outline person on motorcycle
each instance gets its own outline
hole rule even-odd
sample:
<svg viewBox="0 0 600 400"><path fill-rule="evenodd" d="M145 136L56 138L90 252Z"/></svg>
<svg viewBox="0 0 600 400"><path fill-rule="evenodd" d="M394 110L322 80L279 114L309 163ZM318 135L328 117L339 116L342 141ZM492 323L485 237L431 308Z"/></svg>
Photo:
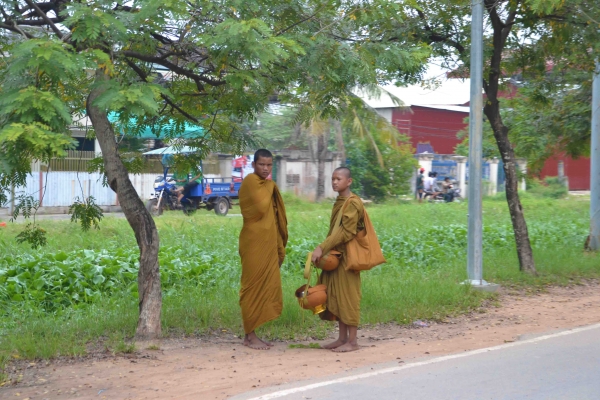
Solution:
<svg viewBox="0 0 600 400"><path fill-rule="evenodd" d="M437 172L430 172L428 178L425 179L424 184L425 196L432 196L432 198L435 198L440 193L437 188Z"/></svg>
<svg viewBox="0 0 600 400"><path fill-rule="evenodd" d="M445 202L452 202L454 198L453 184L452 183L449 177L445 177L443 182L442 183L442 193L444 194L444 198Z"/></svg>
<svg viewBox="0 0 600 400"><path fill-rule="evenodd" d="M202 172L198 167L187 174L178 174L177 172L172 176L175 180L178 187L175 191L177 194L178 202L179 200L180 204L183 197L189 197L191 190L198 186L198 185L202 183ZM193 176L190 180L189 176Z"/></svg>

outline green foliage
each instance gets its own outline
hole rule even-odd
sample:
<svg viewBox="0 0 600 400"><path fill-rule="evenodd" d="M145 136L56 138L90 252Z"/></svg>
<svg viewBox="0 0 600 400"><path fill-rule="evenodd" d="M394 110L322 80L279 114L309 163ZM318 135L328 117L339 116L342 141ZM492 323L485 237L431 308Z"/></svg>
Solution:
<svg viewBox="0 0 600 400"><path fill-rule="evenodd" d="M534 178L527 180L527 193L540 197L543 197L555 199L559 199L564 198L568 196L568 189L566 185L557 177L546 177L542 182L541 180Z"/></svg>
<svg viewBox="0 0 600 400"><path fill-rule="evenodd" d="M80 221L81 226L84 231L89 230L92 226L96 229L99 229L99 224L103 216L103 213L100 207L95 203L95 199L92 195L82 201L79 197L76 197L73 204L69 208L69 214L71 214L71 222L75 222Z"/></svg>
<svg viewBox="0 0 600 400"><path fill-rule="evenodd" d="M510 93L515 87L519 89L514 98L500 100L502 121L508 129L508 135L517 155L528 160L528 170L533 173L539 172L548 158L559 153L576 158L589 155L591 87L595 60L599 53L598 45L600 37L600 8L596 2L588 0L559 1L532 0L519 3L506 0L495 2L488 10L489 15L496 14L503 20L511 11L515 16L514 24L510 24L511 31L501 49L502 58L499 90ZM435 27L436 36L446 37L432 45L436 54L448 60L448 65L452 65L452 54L461 58L462 65L455 74L465 76L468 71L468 50L470 41L463 23L457 31L455 23L460 20L462 2L447 2L444 7L434 10L431 5L420 2L430 27ZM499 156L490 125L484 126L484 157ZM485 27L485 57L489 60L492 50L501 43L494 42ZM467 138L457 148L458 153L465 155L468 149ZM486 70L484 75L488 81L491 77L488 63L484 63ZM427 30L422 34L431 39L431 31ZM458 136L463 139L466 134L462 133Z"/></svg>
<svg viewBox="0 0 600 400"><path fill-rule="evenodd" d="M289 343L288 348L293 349L322 349L321 345L318 343L309 343L308 345L304 344L290 344Z"/></svg>
<svg viewBox="0 0 600 400"><path fill-rule="evenodd" d="M0 146L3 150L1 157L11 169L16 169L20 164L13 158L17 154L19 158L46 160L52 157L65 155L65 150L73 145L73 141L68 134L71 121L71 114L80 96L75 86L68 86L63 83L76 79L84 79L84 59L73 55L69 50L69 46L59 41L40 39L30 39L13 46L4 70L0 70L3 85L0 100ZM13 155L7 157L6 152Z"/></svg>
<svg viewBox="0 0 600 400"><path fill-rule="evenodd" d="M127 115L156 115L161 105L159 101L162 95L169 96L169 91L157 84L145 83L139 83L123 84L115 80L108 80L110 81L100 83L104 90L101 96L97 98L95 105L100 108L109 111L120 111Z"/></svg>
<svg viewBox="0 0 600 400"><path fill-rule="evenodd" d="M262 146L270 149L279 150L290 148L298 148L303 149L307 148L307 140L306 135L301 135L302 132L295 122L296 112L292 107L282 107L273 112L266 112L258 115L256 120L249 124L248 128L252 135L256 135Z"/></svg>
<svg viewBox="0 0 600 400"><path fill-rule="evenodd" d="M15 206L11 220L14 221L21 214L25 219L29 219L32 215L34 219L32 223L28 223L24 230L17 235L16 239L18 243L28 243L33 249L37 249L46 245L47 243L47 235L46 230L39 226L35 221L35 215L40 206L40 201L36 200L30 195L22 195L17 196Z"/></svg>
<svg viewBox="0 0 600 400"><path fill-rule="evenodd" d="M403 142L396 146L384 146L379 139L375 139L378 148L382 149L383 168L377 161L377 155L371 143L366 139L349 142L347 154L347 164L351 168L353 176L353 183L352 190L364 197L379 202L391 196L405 194L409 191L410 179L417 164L413 156L412 146L403 137Z"/></svg>
<svg viewBox="0 0 600 400"><path fill-rule="evenodd" d="M134 301L137 297L137 273L139 258L135 247L118 243L111 244L100 238L98 233L89 233L97 249L71 249L43 252L4 252L0 258L0 301L4 301L6 313L16 309L42 310L46 312L57 312L105 301L114 294L127 293ZM186 218L160 229L167 244L160 249L161 280L165 298L180 297L187 288L192 287L196 290L207 291L225 284L237 287L240 273L235 237L241 221L234 221L222 227L216 218L208 220L210 229L189 225L191 220ZM389 267L395 270L420 272L443 270L450 260L463 259L467 246L467 229L465 225L453 222L424 227L419 224L420 218L412 218L409 223L402 223L403 215L413 212L405 205L401 214L393 213L394 207L384 206L370 210ZM282 273L285 279L300 278L306 254L318 244L328 225L326 218L316 218L316 223L309 223L306 213L328 216L329 207L317 208L299 201L288 203L288 209L307 209L297 214L291 211L290 240ZM571 221L567 218L560 221L537 221L529 225L533 249L538 250L557 247L580 247L588 233L584 219ZM511 252L514 247L514 236L509 221L502 223L485 223L483 248L487 254ZM441 211L437 208L423 211L423 216ZM555 206L554 201L544 208L549 209ZM200 214L197 218L205 220L208 216ZM108 229L107 238L114 234ZM371 273L382 274L377 269Z"/></svg>
<svg viewBox="0 0 600 400"><path fill-rule="evenodd" d="M111 10L104 1L97 1L94 8L85 4L73 3L69 3L63 12L63 16L67 17L64 23L71 28L72 40L80 46L93 46L100 41L107 38L116 39L126 39L127 28L118 17L125 15L115 10Z"/></svg>
<svg viewBox="0 0 600 400"><path fill-rule="evenodd" d="M13 211L12 219L15 220L21 214L26 220L36 213L40 206L39 200L35 200L32 195L26 195L22 194L15 197L15 207Z"/></svg>
<svg viewBox="0 0 600 400"><path fill-rule="evenodd" d="M38 224L34 223L28 223L24 230L17 235L16 239L18 243L26 243L30 244L33 249L37 249L46 245L47 243L47 233L45 229L41 228Z"/></svg>
<svg viewBox="0 0 600 400"><path fill-rule="evenodd" d="M138 302L136 288L138 256L134 250L136 244L125 219L103 218L100 231L83 232L66 221L41 221L40 225L48 231L48 243L44 249L36 251L12 241L13 233L21 228L12 224L0 231L0 354L15 354L30 358L48 358L57 355L85 355L87 346L101 341L112 351L124 349L135 331ZM466 223L467 203L435 204L392 203L368 207L388 262L362 276L361 322L366 324L392 322L407 324L417 319L436 319L471 311L482 303L483 296L458 284L466 278ZM239 311L239 258L236 239L242 224L241 218L219 218L212 213L199 212L191 217L168 212L156 221L163 245L159 255L164 298L163 331L166 336L202 334L216 329L241 334ZM588 233L589 200L579 198L558 200L525 196L522 205L529 218L532 244L538 263L539 277L530 278L518 272L510 221L505 204L484 199L484 275L489 281L540 287L550 284L569 283L580 278L600 276L598 255L583 255L582 246ZM290 234L286 260L281 270L285 309L279 319L261 328L261 334L267 337L314 342L314 338L323 338L334 328L299 308L292 291L305 282L302 275L306 254L322 241L328 228L331 203L315 204L285 194ZM396 307L407 303L411 307Z"/></svg>
<svg viewBox="0 0 600 400"><path fill-rule="evenodd" d="M5 254L0 257L0 284L3 288L2 297L16 308L24 306L49 312L59 311L86 303L96 302L121 291L130 293L133 298L137 298L137 273L139 256L135 248L121 248L109 251L80 250L67 253L63 252L39 254L20 254L12 256ZM214 285L225 272L234 273L235 269L225 266L216 254L212 254L196 247L188 248L181 246L167 246L161 248L159 255L161 266L161 283L166 295L176 292L178 287L192 283L199 286ZM4 312L10 312L8 307ZM194 253L194 257L187 256Z"/></svg>
<svg viewBox="0 0 600 400"><path fill-rule="evenodd" d="M351 89L395 80L414 81L421 73L431 49L420 43L403 43L398 40L406 16L402 7L386 0L377 0L365 3L312 0L241 1L235 0L193 2L142 0L126 6L103 0L83 3L66 2L54 10L54 4L43 4L34 16L27 9L7 5L0 29L11 34L9 55L0 66L0 132L1 160L8 166L7 175L29 171L28 162L62 156L72 142L68 136L72 115L82 115L90 91L101 86L102 93L93 105L105 112L118 112L120 132L131 137L149 127L166 133L168 138L177 138L189 123L202 128L186 144L198 150L198 157L213 152L238 154L257 143L246 127L276 98L282 103L310 111L300 123L316 118L339 118L341 107L351 108ZM121 154L131 172L139 169L139 161L129 154ZM0 201L6 201L2 184ZM9 21L21 21L18 27Z"/></svg>

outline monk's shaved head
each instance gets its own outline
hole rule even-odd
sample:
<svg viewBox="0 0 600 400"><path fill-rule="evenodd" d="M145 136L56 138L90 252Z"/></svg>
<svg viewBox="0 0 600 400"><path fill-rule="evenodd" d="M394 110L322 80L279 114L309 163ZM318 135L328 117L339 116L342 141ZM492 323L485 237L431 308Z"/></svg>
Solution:
<svg viewBox="0 0 600 400"><path fill-rule="evenodd" d="M351 171L348 167L339 167L335 169L333 173L338 172L343 173L346 178L352 178Z"/></svg>
<svg viewBox="0 0 600 400"><path fill-rule="evenodd" d="M256 151L254 155L254 161L257 162L261 157L264 158L273 158L273 156L271 152L269 150L265 149L260 149Z"/></svg>

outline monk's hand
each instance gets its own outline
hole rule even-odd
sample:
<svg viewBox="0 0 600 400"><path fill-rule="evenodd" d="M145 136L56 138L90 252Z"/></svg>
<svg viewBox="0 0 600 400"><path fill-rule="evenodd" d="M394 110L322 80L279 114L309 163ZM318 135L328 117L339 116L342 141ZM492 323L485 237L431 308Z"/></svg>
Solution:
<svg viewBox="0 0 600 400"><path fill-rule="evenodd" d="M322 250L320 246L319 246L315 248L312 255L312 259L311 259L314 264L318 264L323 254Z"/></svg>

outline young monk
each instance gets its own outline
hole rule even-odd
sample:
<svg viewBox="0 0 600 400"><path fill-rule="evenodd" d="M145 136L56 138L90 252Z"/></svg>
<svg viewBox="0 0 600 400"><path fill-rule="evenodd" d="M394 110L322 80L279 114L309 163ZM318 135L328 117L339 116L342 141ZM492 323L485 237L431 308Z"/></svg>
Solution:
<svg viewBox="0 0 600 400"><path fill-rule="evenodd" d="M255 152L253 166L254 172L248 175L243 181L239 191L240 206L243 219L243 226L239 238L239 253L241 257L242 267L240 302L245 333L244 345L253 349L268 350L272 344L259 338L254 332L259 326L278 317L282 310L282 290L280 268L284 260L288 234L285 208L279 191L275 183L267 178L271 173L273 165L273 155L267 150L261 149Z"/></svg>
<svg viewBox="0 0 600 400"><path fill-rule="evenodd" d="M346 259L342 256L339 267L332 271L323 271L318 282L327 286L327 296L326 311L320 314L321 319L339 322L339 336L337 340L322 347L338 352L346 352L358 350L357 335L360 313L361 287L360 272L346 271L345 267ZM332 178L332 186L334 191L338 192L338 196L332 210L329 233L325 241L313 251L312 261L317 264L322 256L333 249L345 254L345 244L355 237L358 232L364 228L364 207L360 198L356 196L352 197L343 208L347 199L352 195L350 188L352 181L350 170L344 166L334 170ZM336 229L335 225L339 212L343 212L340 229Z"/></svg>

